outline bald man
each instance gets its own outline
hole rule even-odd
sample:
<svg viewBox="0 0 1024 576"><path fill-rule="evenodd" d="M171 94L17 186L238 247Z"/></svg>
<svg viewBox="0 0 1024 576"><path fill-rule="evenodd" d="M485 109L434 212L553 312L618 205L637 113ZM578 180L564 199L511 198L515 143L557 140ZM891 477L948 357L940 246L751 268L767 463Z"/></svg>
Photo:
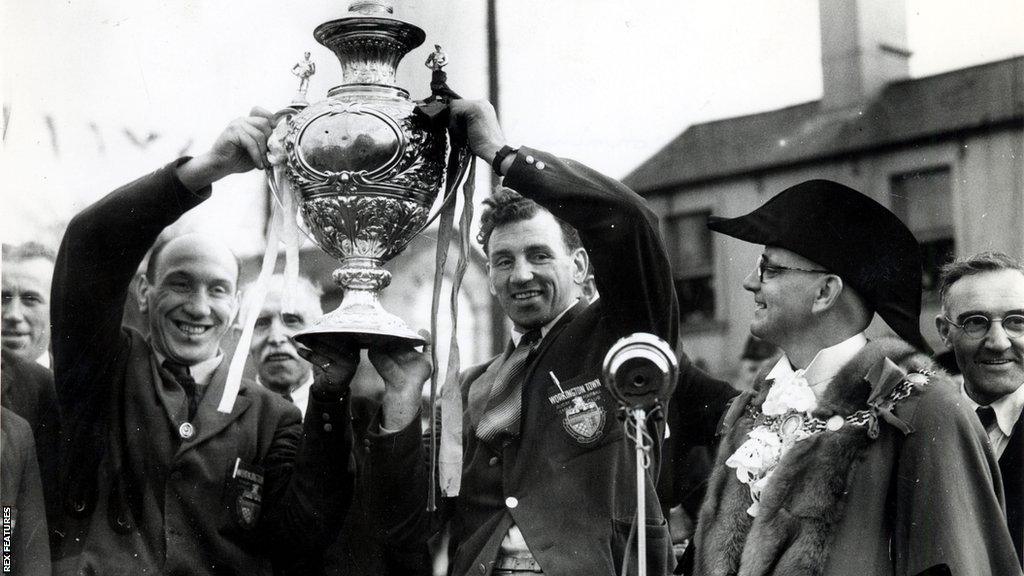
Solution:
<svg viewBox="0 0 1024 576"><path fill-rule="evenodd" d="M155 242L163 229L211 195L210 184L227 175L265 166L266 139L271 129L269 113L255 108L250 116L231 122L206 154L179 160L111 193L71 220L58 256L52 302L54 365L58 397L65 419L64 516L60 530L65 536L55 545L55 574L269 574L298 555L315 553L337 533L351 496L350 444L346 393L359 356L339 356L318 373L310 394L311 417L302 422L300 411L277 394L245 380L229 414L217 411L229 368L220 343L238 311L238 260L222 242L203 234L189 234ZM120 326L131 281L151 245L150 258L134 300L149 326L149 337Z"/></svg>
<svg viewBox="0 0 1024 576"><path fill-rule="evenodd" d="M305 328L324 313L320 301L320 291L312 282L303 277L297 278L291 302L285 302L286 281L283 275L279 274L271 277L264 302L254 324L254 331L250 349L250 357L257 369L258 383L283 397L297 406L305 417L307 410L310 389L314 381L313 366L301 357L292 337L297 332ZM247 295L251 293L251 287L246 290Z"/></svg>

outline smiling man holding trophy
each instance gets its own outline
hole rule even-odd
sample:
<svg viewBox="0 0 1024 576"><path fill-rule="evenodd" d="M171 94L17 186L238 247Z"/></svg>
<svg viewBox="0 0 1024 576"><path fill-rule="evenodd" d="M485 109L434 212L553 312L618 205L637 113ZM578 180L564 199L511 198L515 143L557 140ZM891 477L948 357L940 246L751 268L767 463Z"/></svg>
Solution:
<svg viewBox="0 0 1024 576"><path fill-rule="evenodd" d="M64 536L55 546L56 573L267 574L289 567L296 558L318 553L338 532L352 494L348 387L358 361L358 346L423 341L376 305L376 292L387 283L388 273L379 267L423 227L444 175L445 125L416 109L404 91L389 85L398 57L424 40L422 31L389 17L382 5L364 2L347 17L319 26L315 36L342 58L347 81L328 100L300 111L298 102L285 119L258 108L228 125L207 153L181 159L109 194L73 219L62 243L54 285L53 326L57 389L67 431L62 466L65 515L58 528ZM165 228L211 195L214 181L255 168L270 169L297 192L298 209L311 234L344 263L336 276L346 290L343 327L313 328L309 342L316 373L305 423L296 407L252 382L233 376L220 342L238 310L238 260L219 240L197 233L157 239ZM134 302L149 323L149 336L120 326L125 303ZM276 164L267 144L275 125L286 132L281 151L289 162ZM148 251L149 257L138 294L129 294L132 278ZM305 89L312 65L298 71Z"/></svg>

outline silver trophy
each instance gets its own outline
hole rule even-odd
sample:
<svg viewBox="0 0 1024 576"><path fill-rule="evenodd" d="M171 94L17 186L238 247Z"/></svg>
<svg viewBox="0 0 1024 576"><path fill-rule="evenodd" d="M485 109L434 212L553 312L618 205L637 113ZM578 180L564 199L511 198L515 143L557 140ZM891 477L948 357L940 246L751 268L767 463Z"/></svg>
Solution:
<svg viewBox="0 0 1024 576"><path fill-rule="evenodd" d="M386 2L353 2L346 17L321 24L314 30L315 39L335 53L343 70L343 83L329 90L327 99L310 105L303 103L308 76L302 76L301 96L282 114L269 143L272 168L268 176L272 189L286 208L290 207L301 228L323 250L341 261L332 278L345 291L341 305L295 336L298 341L314 350L323 342L335 346L355 343L361 347L385 345L399 341L423 344L422 338L399 318L383 309L378 294L390 283L391 275L382 265L400 252L428 223L429 214L446 181L448 138L445 127L418 112L407 91L395 85L397 63L426 39L422 29L392 17L392 7Z"/></svg>

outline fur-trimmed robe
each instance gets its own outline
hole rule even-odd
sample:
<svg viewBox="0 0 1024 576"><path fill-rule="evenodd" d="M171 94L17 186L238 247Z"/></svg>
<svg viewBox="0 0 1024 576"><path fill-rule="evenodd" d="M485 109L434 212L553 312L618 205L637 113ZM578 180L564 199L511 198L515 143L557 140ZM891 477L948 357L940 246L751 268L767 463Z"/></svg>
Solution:
<svg viewBox="0 0 1024 576"><path fill-rule="evenodd" d="M820 400L814 415L826 419L836 414L845 416L866 408L875 390L866 375L888 358L906 372L924 369L935 372L927 383L894 406L895 417L909 426L907 434L880 418L878 438L871 440L865 427L847 424L837 431L822 431L797 443L784 455L763 493L756 519L746 513L751 501L748 485L740 483L733 469L725 466L725 460L745 441L754 421L745 406L761 406L772 383L762 378L753 391L738 397L724 420L720 446L700 515L696 538L696 574L703 576L811 576L914 575L934 565L947 563L955 576L1020 575L1020 568L1003 521L1002 486L997 463L978 420L960 399L959 388L926 357L898 339L873 340L841 369Z"/></svg>

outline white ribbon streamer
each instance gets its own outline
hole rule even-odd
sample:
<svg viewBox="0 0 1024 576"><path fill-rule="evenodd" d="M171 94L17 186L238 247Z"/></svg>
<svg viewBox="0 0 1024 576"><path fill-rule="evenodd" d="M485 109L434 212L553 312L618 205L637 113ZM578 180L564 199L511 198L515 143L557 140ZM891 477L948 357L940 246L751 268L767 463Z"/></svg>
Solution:
<svg viewBox="0 0 1024 576"><path fill-rule="evenodd" d="M282 215L277 204L272 202L271 207L270 225L267 237L266 250L263 257L261 270L251 293L251 297L246 300L242 318L244 322L241 336L231 361L224 390L217 411L227 414L231 413L241 385L241 381L254 330L254 326L265 299L269 280L273 273L277 259Z"/></svg>

